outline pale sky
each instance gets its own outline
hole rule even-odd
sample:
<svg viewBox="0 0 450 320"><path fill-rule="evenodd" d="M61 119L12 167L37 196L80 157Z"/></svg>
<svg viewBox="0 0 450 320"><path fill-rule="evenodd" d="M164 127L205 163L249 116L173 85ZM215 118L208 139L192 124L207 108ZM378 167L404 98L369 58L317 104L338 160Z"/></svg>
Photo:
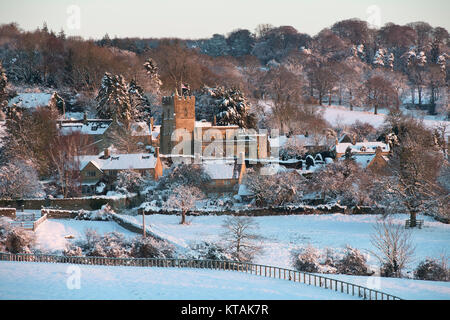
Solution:
<svg viewBox="0 0 450 320"><path fill-rule="evenodd" d="M376 25L382 25L389 21L399 24L417 21L425 21L435 27L440 25L450 31L450 0L318 0L314 1L298 0L179 0L0 0L0 24L17 22L23 30L32 30L46 22L49 28L57 32L63 28L67 35L77 35L87 38L99 39L107 32L111 37L175 37L195 39L211 37L214 33L225 34L239 28L254 30L259 23L269 23L275 26L288 25L295 27L298 31L314 35L325 27L329 27L337 21L356 17Z"/></svg>

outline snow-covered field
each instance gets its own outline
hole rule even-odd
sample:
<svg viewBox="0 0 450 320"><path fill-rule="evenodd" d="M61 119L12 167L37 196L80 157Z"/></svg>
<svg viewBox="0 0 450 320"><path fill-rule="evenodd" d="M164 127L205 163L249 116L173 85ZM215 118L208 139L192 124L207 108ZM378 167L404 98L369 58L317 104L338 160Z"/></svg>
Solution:
<svg viewBox="0 0 450 320"><path fill-rule="evenodd" d="M323 290L273 279L269 279L231 272L223 273L205 270L88 266L80 266L82 273L82 285L80 290L67 290L66 285L66 270L70 265L0 262L0 298L9 299L275 299L346 299L351 297L332 294ZM259 226L259 234L263 236L263 253L255 259L255 263L291 268L291 250L310 244L322 249L326 248L341 249L347 244L359 249L365 253L373 249L370 240L374 224L380 216L364 215L324 214L320 215L285 215L254 217ZM146 215L146 226L148 230L190 252L192 247L204 241L220 241L224 216L188 216L189 225L179 225L179 215L158 215ZM83 237L84 230L88 228L96 229L99 234L114 231L120 232L129 238L137 236L112 221L84 221L68 219L49 219L37 229L37 246L46 251L62 251L67 243ZM336 275L328 276L369 287L407 299L450 299L450 283L418 280ZM416 247L415 260L409 267L410 272L419 262L427 257L439 257L450 249L450 226L422 216L425 221L423 229L412 230L412 239ZM142 216L121 215L127 220L141 226ZM395 215L392 222L403 225L407 215ZM377 269L377 260L368 253L368 261L372 268ZM75 236L74 240L65 239L69 235ZM56 290L47 290L49 286Z"/></svg>
<svg viewBox="0 0 450 320"><path fill-rule="evenodd" d="M61 252L69 241L75 241L84 237L84 231L89 228L97 231L97 233L102 234L115 231L124 234L125 237L134 237L138 234L129 231L112 221L93 221L66 219L48 219L40 225L36 231L36 247L44 251ZM66 239L65 236L74 236L73 240Z"/></svg>
<svg viewBox="0 0 450 320"><path fill-rule="evenodd" d="M342 106L334 106L330 106L322 107L324 113L324 117L330 124L335 125L351 125L357 120L362 122L366 122L370 124L376 128L380 127L383 123L385 119L387 111L386 109L381 109L376 116L372 110L364 111L366 110L355 110L351 111L349 108ZM412 115L417 118L421 118L426 126L430 128L434 128L442 123L447 125L447 130L446 132L447 136L450 135L450 121L446 121L436 116L423 115L418 115L417 112ZM411 111L405 110L405 113L411 114Z"/></svg>
<svg viewBox="0 0 450 320"><path fill-rule="evenodd" d="M327 277L345 281L392 294L404 299L419 300L450 300L450 282L427 281L419 280L376 277L359 276L337 275L327 275Z"/></svg>
<svg viewBox="0 0 450 320"><path fill-rule="evenodd" d="M347 244L365 253L374 249L370 240L374 225L381 216L369 215L322 214L324 215L287 215L254 217L259 226L259 234L263 236L263 254L256 258L256 263L292 268L290 250L310 244L319 248L343 248ZM183 247L187 248L202 241L209 241L213 242L221 240L220 234L224 231L222 226L225 216L188 216L189 225L179 225L180 217L176 215L157 215L146 215L146 225L148 230ZM450 252L450 226L433 220L426 216L421 216L425 221L423 229L413 229L412 234L412 240L416 247L415 260L411 267L413 270L419 262L427 257L438 257L442 254ZM397 224L403 225L408 217L404 215L394 215L392 221ZM142 218L138 216L122 216L137 224L142 226ZM368 261L375 269L377 266L377 260L369 254Z"/></svg>
<svg viewBox="0 0 450 320"><path fill-rule="evenodd" d="M278 279L272 279L238 272L190 269L92 266L78 265L13 262L2 262L0 264L0 299L111 299L168 299L211 300L216 299L235 300L250 299L254 300L267 299L293 299L297 300L310 299L318 300L357 299L352 296L324 289ZM78 290L76 278L76 274L80 274Z"/></svg>

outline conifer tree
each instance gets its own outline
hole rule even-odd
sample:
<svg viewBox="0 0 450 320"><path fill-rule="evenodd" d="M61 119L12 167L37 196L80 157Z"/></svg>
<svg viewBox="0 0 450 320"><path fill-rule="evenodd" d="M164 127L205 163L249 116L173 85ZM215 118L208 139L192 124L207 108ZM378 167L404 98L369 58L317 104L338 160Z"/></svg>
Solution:
<svg viewBox="0 0 450 320"><path fill-rule="evenodd" d="M97 112L100 117L111 118L124 124L128 125L132 119L133 114L128 91L128 86L122 75L113 75L107 72L102 79L102 84L96 99L98 101Z"/></svg>
<svg viewBox="0 0 450 320"><path fill-rule="evenodd" d="M6 106L7 102L7 89L6 91L7 83L7 78L5 70L3 68L1 60L0 62L0 110L4 108Z"/></svg>

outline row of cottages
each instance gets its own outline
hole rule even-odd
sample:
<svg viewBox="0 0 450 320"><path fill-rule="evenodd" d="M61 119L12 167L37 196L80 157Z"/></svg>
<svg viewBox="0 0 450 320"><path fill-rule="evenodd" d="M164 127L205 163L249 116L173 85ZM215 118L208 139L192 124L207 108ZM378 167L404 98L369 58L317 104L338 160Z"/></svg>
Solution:
<svg viewBox="0 0 450 320"><path fill-rule="evenodd" d="M163 175L163 166L159 154L159 148L156 148L155 154L144 153L126 154L112 154L108 147L104 151L97 155L89 155L79 156L78 159L80 166L80 171L82 190L82 194L95 194L98 190L97 188L103 183L106 187L105 191L109 191L114 189L114 183L119 172L125 170L134 170L144 175L148 175L152 177L156 180Z"/></svg>
<svg viewBox="0 0 450 320"><path fill-rule="evenodd" d="M74 133L78 133L87 138L83 140L83 145L92 147L95 153L97 153L113 144L111 136L114 131L120 132L122 125L118 122L111 119L88 119L86 112L82 119L77 120L71 119L62 119L58 120L58 127L63 135L69 135ZM143 121L131 123L130 127L131 133L131 138L137 143L143 144L145 146L159 146L159 136L160 126L155 126L154 123L153 118L151 118L149 123Z"/></svg>

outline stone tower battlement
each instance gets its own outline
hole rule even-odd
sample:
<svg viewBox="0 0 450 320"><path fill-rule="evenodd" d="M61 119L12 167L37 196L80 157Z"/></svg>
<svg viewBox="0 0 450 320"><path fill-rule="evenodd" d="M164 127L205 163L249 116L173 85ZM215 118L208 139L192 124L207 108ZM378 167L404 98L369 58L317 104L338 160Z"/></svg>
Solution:
<svg viewBox="0 0 450 320"><path fill-rule="evenodd" d="M178 94L176 89L175 92L172 96L166 96L162 98L162 115L161 138L160 142L161 146L161 151L163 154L167 154L171 152L173 146L176 142L171 141L172 132L177 129L184 129L190 132L194 132L195 122L195 96L184 96Z"/></svg>

